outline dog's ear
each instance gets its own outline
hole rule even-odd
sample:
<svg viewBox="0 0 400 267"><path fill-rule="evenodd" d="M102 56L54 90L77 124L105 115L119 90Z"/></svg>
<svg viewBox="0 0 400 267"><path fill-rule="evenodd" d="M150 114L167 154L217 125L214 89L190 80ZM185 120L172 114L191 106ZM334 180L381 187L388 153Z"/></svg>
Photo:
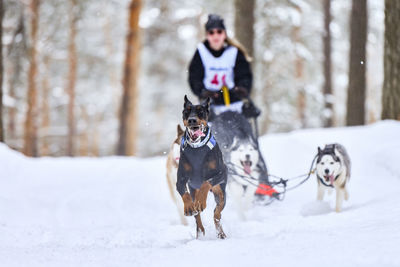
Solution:
<svg viewBox="0 0 400 267"><path fill-rule="evenodd" d="M258 149L258 146L256 141L251 135L248 139L250 144L254 147Z"/></svg>
<svg viewBox="0 0 400 267"><path fill-rule="evenodd" d="M210 105L210 97L207 97L207 98L202 104L203 107L207 109L207 111L209 111Z"/></svg>
<svg viewBox="0 0 400 267"><path fill-rule="evenodd" d="M179 123L177 126L177 136L181 136L184 132Z"/></svg>
<svg viewBox="0 0 400 267"><path fill-rule="evenodd" d="M321 155L322 151L320 147L318 145L318 155Z"/></svg>
<svg viewBox="0 0 400 267"><path fill-rule="evenodd" d="M338 157L339 153L337 149L337 145L335 144L333 144L333 157L335 161L341 163L341 160L339 156Z"/></svg>
<svg viewBox="0 0 400 267"><path fill-rule="evenodd" d="M194 105L190 102L192 101L189 101L189 98L188 100L187 95L185 95L184 98L184 108L188 107L189 106Z"/></svg>
<svg viewBox="0 0 400 267"><path fill-rule="evenodd" d="M231 151L237 146L238 142L238 138L235 136L231 145L230 148Z"/></svg>

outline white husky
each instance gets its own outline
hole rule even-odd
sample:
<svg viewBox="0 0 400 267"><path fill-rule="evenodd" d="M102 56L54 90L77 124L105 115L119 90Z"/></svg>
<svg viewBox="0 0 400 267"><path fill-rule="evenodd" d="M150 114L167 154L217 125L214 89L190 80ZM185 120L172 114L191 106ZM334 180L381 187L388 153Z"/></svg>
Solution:
<svg viewBox="0 0 400 267"><path fill-rule="evenodd" d="M177 136L171 146L170 150L168 154L166 166L166 172L167 182L171 197L175 204L177 208L181 222L184 226L188 224L186 219L184 215L182 202L181 198L177 192L176 188L177 176L177 171L179 163L180 155L180 145L181 139L184 133L183 129L177 124Z"/></svg>
<svg viewBox="0 0 400 267"><path fill-rule="evenodd" d="M336 191L336 212L340 212L341 210L343 199L348 200L349 196L346 186L350 178L351 164L350 159L345 149L342 145L335 143L337 144L332 144L326 145L322 151L318 146L318 151L316 168L317 172L318 192L317 199L321 201L323 200L325 189L334 188Z"/></svg>
<svg viewBox="0 0 400 267"><path fill-rule="evenodd" d="M258 167L259 159L259 153L255 144L251 139L240 140L234 137L234 141L230 149L230 153L226 155L226 160L228 165L229 173L228 191L232 196L236 203L240 216L244 219L244 212L249 209L254 198L255 191L259 182L258 179L260 175L259 165Z"/></svg>

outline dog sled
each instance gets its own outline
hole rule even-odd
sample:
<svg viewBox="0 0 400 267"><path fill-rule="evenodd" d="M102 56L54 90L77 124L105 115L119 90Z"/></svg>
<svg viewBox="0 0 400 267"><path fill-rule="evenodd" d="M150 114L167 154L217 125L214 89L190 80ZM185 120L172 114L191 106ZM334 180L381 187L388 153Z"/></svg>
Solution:
<svg viewBox="0 0 400 267"><path fill-rule="evenodd" d="M257 118L261 112L255 106L249 98L239 104L233 104L222 106L212 106L210 120L211 128L215 137L221 148L228 171L228 180L230 185L236 185L236 189L242 196L253 194L253 202L260 205L267 205L276 200L282 201L285 197L285 193L289 190L295 189L309 179L310 175L313 173L314 159L308 173L287 179L270 174L260 148L258 141L258 135ZM297 183L293 184L295 180Z"/></svg>

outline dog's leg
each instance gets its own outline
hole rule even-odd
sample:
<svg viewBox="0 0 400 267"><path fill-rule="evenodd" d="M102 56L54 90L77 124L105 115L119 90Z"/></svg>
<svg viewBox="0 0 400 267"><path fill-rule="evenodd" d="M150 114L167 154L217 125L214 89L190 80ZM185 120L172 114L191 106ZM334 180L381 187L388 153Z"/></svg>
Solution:
<svg viewBox="0 0 400 267"><path fill-rule="evenodd" d="M342 203L343 199L344 190L340 187L337 187L336 190L336 212L340 212L341 210Z"/></svg>
<svg viewBox="0 0 400 267"><path fill-rule="evenodd" d="M195 212L194 216L196 221L196 238L197 240L202 232L203 236L205 235L205 230L201 219L200 212L195 209L194 214ZM192 199L195 200L196 197L199 193L199 189L194 189L190 188L190 191Z"/></svg>
<svg viewBox="0 0 400 267"><path fill-rule="evenodd" d="M196 190L195 197L195 207L198 212L199 212L203 211L206 207L206 203L208 194L212 186L209 182L205 181L201 186L200 189Z"/></svg>
<svg viewBox="0 0 400 267"><path fill-rule="evenodd" d="M188 225L186 218L184 216L184 209L182 203L176 196L176 190L174 187L174 186L176 183L176 173L175 176L175 180L173 177L174 173L173 175L171 168L167 163L167 182L169 190L171 197L175 203L180 217L181 223L184 225Z"/></svg>
<svg viewBox="0 0 400 267"><path fill-rule="evenodd" d="M325 190L324 186L318 181L318 190L317 199L318 201L322 201L324 196Z"/></svg>
<svg viewBox="0 0 400 267"><path fill-rule="evenodd" d="M221 218L221 213L224 208L225 204L225 196L223 191L222 190L220 185L217 185L212 188L213 195L214 193L215 200L217 204L215 209L214 210L214 222L217 232L217 237L221 239L225 239L226 237L220 222Z"/></svg>
<svg viewBox="0 0 400 267"><path fill-rule="evenodd" d="M344 187L343 191L344 189L344 198L347 202L349 198L349 195L346 187Z"/></svg>
<svg viewBox="0 0 400 267"><path fill-rule="evenodd" d="M252 191L248 189L245 193L242 185L236 182L232 181L227 184L228 190L230 197L234 200L236 209L238 214L238 217L243 221L247 220L246 219L245 212L246 208L243 208L247 205L244 203L247 198L246 197L246 192ZM255 196L254 195L254 191L253 193L249 198L251 204L251 197Z"/></svg>
<svg viewBox="0 0 400 267"><path fill-rule="evenodd" d="M344 195L344 199L347 201L349 199L349 195L346 187L349 177L347 175L347 168L343 174L342 174L344 178L344 181L341 187L343 188Z"/></svg>
<svg viewBox="0 0 400 267"><path fill-rule="evenodd" d="M196 238L198 239L201 233L202 233L204 237L205 233L205 230L203 225L202 222L201 217L199 212L196 216L195 214L196 224Z"/></svg>

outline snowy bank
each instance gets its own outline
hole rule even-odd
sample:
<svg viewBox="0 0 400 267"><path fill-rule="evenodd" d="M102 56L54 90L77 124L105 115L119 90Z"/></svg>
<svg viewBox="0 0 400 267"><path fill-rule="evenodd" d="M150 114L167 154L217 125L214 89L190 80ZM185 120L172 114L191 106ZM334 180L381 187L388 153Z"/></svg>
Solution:
<svg viewBox="0 0 400 267"><path fill-rule="evenodd" d="M228 203L222 214L222 221L228 240L217 240L212 221L212 200L203 218L207 235L199 240L194 239L195 232L194 223L190 217L190 226L180 226L176 210L169 196L165 175L165 157L146 159L116 157L100 158L28 158L0 144L0 266L181 266L189 264L193 266L239 266L248 265L295 266L400 266L400 122L384 121L369 126L326 129L314 129L264 136L260 141L270 172L275 175L290 177L307 172L309 165L319 146L337 141L347 148L352 160L352 175L349 185L350 200L344 203L343 213L334 213L334 194L326 197L326 202L316 203L316 182L314 177L296 190L288 192L285 200L265 207L255 207L247 212L245 220L240 219L232 201L228 198Z"/></svg>

